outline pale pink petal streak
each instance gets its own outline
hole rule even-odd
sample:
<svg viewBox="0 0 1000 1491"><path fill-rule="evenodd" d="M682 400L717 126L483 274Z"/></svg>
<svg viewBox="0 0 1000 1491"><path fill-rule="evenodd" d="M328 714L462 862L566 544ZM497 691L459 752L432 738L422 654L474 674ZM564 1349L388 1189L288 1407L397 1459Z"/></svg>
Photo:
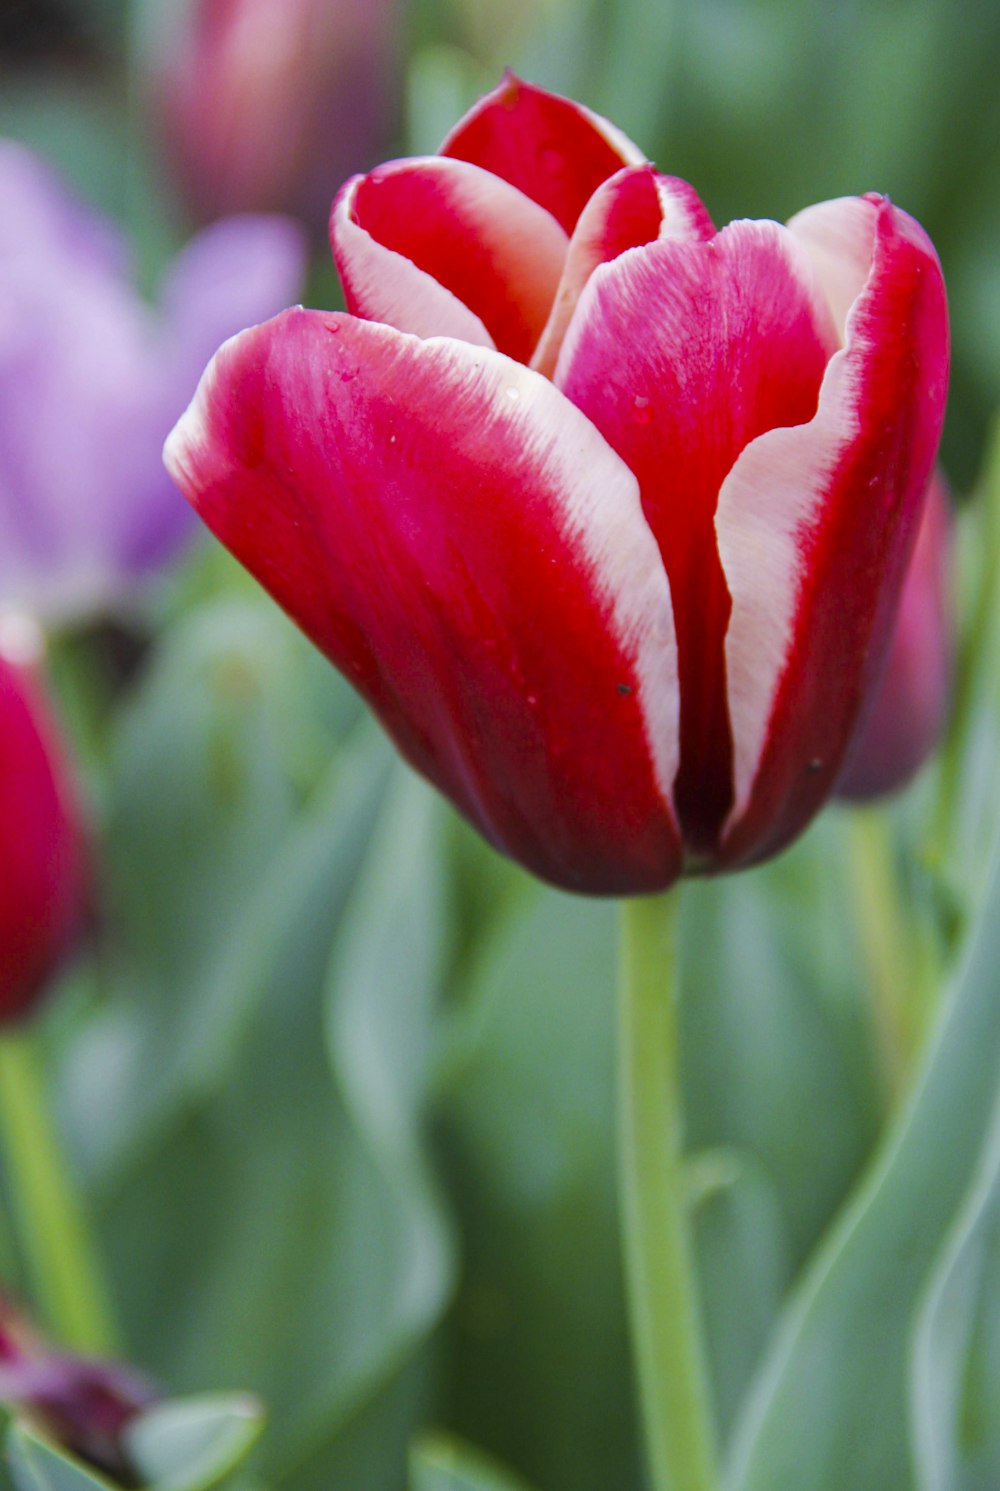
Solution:
<svg viewBox="0 0 1000 1491"><path fill-rule="evenodd" d="M217 534L367 697L408 758L452 798L494 843L559 885L611 892L647 890L668 884L679 868L679 840L668 802L677 759L677 663L669 589L653 536L643 520L636 479L584 417L546 379L498 353L443 339L422 342L386 327L324 312L291 312L226 344L206 374L194 403L168 443L167 461L179 485Z"/></svg>

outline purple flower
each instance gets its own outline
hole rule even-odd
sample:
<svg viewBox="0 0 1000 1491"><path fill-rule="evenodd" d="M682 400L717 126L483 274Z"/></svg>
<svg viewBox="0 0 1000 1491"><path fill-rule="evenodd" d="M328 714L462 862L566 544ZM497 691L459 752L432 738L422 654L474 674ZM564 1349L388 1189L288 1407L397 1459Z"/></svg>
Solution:
<svg viewBox="0 0 1000 1491"><path fill-rule="evenodd" d="M193 240L168 268L156 308L144 303L130 284L126 244L113 226L69 194L48 166L20 144L0 140L0 606L21 607L50 620L80 619L114 609L180 551L193 527L192 515L161 467L162 442L190 398L202 367L219 340L269 317L296 295L305 271L305 243L301 230L287 219L250 215L220 221Z"/></svg>

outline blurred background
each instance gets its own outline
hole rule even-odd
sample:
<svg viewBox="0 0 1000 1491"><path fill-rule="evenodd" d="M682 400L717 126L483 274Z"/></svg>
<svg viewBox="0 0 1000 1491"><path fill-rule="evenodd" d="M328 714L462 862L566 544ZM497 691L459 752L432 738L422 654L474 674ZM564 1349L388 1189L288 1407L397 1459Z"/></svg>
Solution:
<svg viewBox="0 0 1000 1491"><path fill-rule="evenodd" d="M416 1491L493 1483L442 1479L439 1432L479 1445L539 1491L626 1491L641 1486L619 1269L614 1188L614 910L545 891L485 849L394 757L349 690L194 522L160 470L158 450L219 340L288 303L339 304L324 231L329 202L343 179L383 158L429 151L505 67L612 117L663 170L692 180L718 224L738 216L786 218L812 201L871 189L886 193L924 223L941 253L951 298L955 362L942 461L963 516L955 587L959 640L954 719L941 760L889 809L832 808L790 854L766 870L684 891L685 1071L696 1222L719 1421L742 1488L844 1491L842 1448L849 1445L866 1491L949 1491L1000 1484L1000 1277L991 1198L990 1128L1000 1037L986 965L963 977L936 1079L923 1087L908 1148L880 1151L981 904L997 819L996 528L984 474L1000 385L1000 7L982 0L780 0L255 0L0 0L0 136L37 154L0 150L0 601L32 610L48 628L48 670L88 811L94 852L90 940L47 999L39 1033L59 1125L105 1261L122 1352L174 1393L249 1388L269 1404L270 1424L240 1484L306 1491L402 1491L410 1452ZM32 1303L31 1264L4 1222L0 1266L7 1289ZM839 1232L809 1264L844 1204L856 1206L864 1249ZM26 536L26 492L45 518Z"/></svg>

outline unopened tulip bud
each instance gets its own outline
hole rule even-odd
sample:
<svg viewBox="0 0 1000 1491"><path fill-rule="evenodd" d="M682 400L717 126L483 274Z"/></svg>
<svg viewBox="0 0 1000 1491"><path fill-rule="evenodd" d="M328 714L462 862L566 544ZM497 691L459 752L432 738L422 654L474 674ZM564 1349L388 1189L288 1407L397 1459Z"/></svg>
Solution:
<svg viewBox="0 0 1000 1491"><path fill-rule="evenodd" d="M889 655L870 710L837 789L837 795L859 801L897 791L909 782L933 751L947 720L952 660L952 634L947 573L951 556L951 512L946 485L936 472L929 486L915 546L906 577Z"/></svg>
<svg viewBox="0 0 1000 1491"><path fill-rule="evenodd" d="M399 20L397 0L183 0L167 17L151 51L159 76L155 84L166 145L182 190L195 214L204 221L225 213L263 210L289 212L317 226L324 224L330 200L343 175L371 163L391 136L395 37Z"/></svg>
<svg viewBox="0 0 1000 1491"><path fill-rule="evenodd" d="M0 617L0 1024L6 1024L29 1010L40 996L81 925L85 901L85 868L80 816L54 718L36 670L35 643L28 623Z"/></svg>
<svg viewBox="0 0 1000 1491"><path fill-rule="evenodd" d="M160 1396L151 1382L131 1366L57 1352L33 1330L22 1315L0 1296L0 1398L45 1435L104 1472L129 1485L136 1481L123 1444L124 1432L131 1420Z"/></svg>

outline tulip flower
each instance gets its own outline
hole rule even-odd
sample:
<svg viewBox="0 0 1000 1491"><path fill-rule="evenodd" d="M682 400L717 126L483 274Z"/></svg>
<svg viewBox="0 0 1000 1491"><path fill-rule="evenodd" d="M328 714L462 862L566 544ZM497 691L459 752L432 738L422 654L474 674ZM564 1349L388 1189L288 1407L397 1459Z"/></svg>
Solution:
<svg viewBox="0 0 1000 1491"><path fill-rule="evenodd" d="M118 606L181 550L192 534L191 514L163 472L160 454L164 437L190 397L191 386L219 339L274 313L297 292L304 269L304 242L297 226L276 218L243 218L219 223L189 244L168 271L156 312L140 300L128 280L125 243L112 225L71 196L45 164L23 146L4 140L0 155L0 607L23 609L48 620L82 619Z"/></svg>
<svg viewBox="0 0 1000 1491"><path fill-rule="evenodd" d="M183 193L198 217L205 221L224 213L261 210L289 212L319 226L324 223L333 191L346 174L375 160L391 135L395 38L400 21L398 0L181 0L180 5L164 9L160 32L151 50L158 73L154 81L165 141Z"/></svg>
<svg viewBox="0 0 1000 1491"><path fill-rule="evenodd" d="M868 715L849 756L847 768L837 787L838 796L861 801L896 791L907 784L932 753L945 725L949 706L952 656L952 635L947 574L951 556L951 521L948 491L939 473L930 483L916 543L907 572L889 654Z"/></svg>
<svg viewBox="0 0 1000 1491"><path fill-rule="evenodd" d="M124 1432L133 1418L160 1396L151 1382L130 1366L54 1351L4 1297L0 1297L0 1398L49 1437L89 1463L126 1484L136 1484L136 1477L124 1447Z"/></svg>
<svg viewBox="0 0 1000 1491"><path fill-rule="evenodd" d="M69 772L54 721L34 665L36 646L34 629L17 619L0 617L0 866L0 1023L8 1024L34 1005L80 926L85 901L85 869L80 817Z"/></svg>
<svg viewBox="0 0 1000 1491"><path fill-rule="evenodd" d="M348 182L335 201L330 229L349 314L294 309L222 347L166 447L167 466L205 521L366 697L408 760L443 791L493 844L551 882L581 892L631 894L666 888L679 874L733 869L770 856L801 832L833 790L888 641L941 429L949 360L945 293L936 252L917 222L876 194L820 203L789 222L738 221L717 232L692 186L657 172L615 128L582 107L509 77L452 131L438 156L393 162Z"/></svg>

